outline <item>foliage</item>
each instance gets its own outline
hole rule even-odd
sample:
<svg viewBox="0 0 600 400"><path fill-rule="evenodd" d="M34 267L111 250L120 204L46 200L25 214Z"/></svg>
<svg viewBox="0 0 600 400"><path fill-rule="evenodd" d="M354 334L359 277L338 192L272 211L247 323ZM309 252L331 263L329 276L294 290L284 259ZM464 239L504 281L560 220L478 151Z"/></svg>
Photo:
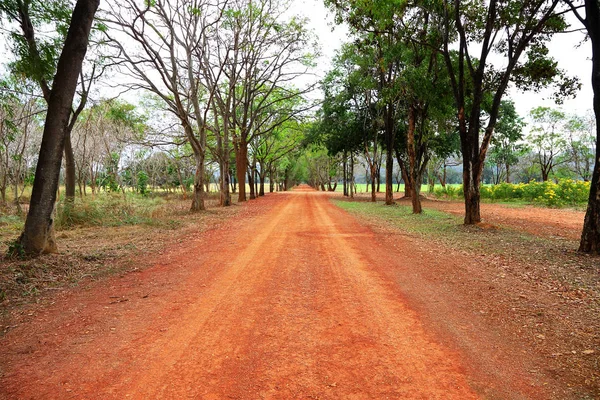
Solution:
<svg viewBox="0 0 600 400"><path fill-rule="evenodd" d="M156 223L153 218L154 213L164 205L165 201L159 197L152 198L144 196L140 196L128 195L126 199L120 194L107 193L107 194L97 196L95 199L87 199L84 201L76 198L75 206L64 201L59 202L57 206L57 214L55 223L58 230L70 229L75 227L96 226L112 226L146 224L151 225Z"/></svg>
<svg viewBox="0 0 600 400"><path fill-rule="evenodd" d="M482 185L480 189L481 197L492 201L522 201L551 207L578 206L585 204L588 200L590 185L588 182L563 179L556 183L550 181L540 182L521 183L515 184L503 183L495 185ZM447 185L446 188L438 188L433 192L438 197L457 199L463 197L462 188L455 185Z"/></svg>

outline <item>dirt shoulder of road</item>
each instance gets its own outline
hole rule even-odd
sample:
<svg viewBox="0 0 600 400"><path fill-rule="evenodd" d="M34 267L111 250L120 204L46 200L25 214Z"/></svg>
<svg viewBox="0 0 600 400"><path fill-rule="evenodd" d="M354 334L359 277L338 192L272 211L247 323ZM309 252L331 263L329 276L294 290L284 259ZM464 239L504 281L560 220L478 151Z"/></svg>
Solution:
<svg viewBox="0 0 600 400"><path fill-rule="evenodd" d="M134 225L82 227L64 230L57 232L57 238L59 253L24 259L4 256L7 247L1 246L0 269L0 336L14 327L10 324L16 316L28 314L28 306L41 306L52 302L55 295L78 286L84 286L91 282L101 280L111 276L141 271L147 264L141 261L162 254L167 249L195 239L205 231L218 228L237 215L252 212L246 207L235 204L226 208L220 207L213 201L208 201L209 207L206 211L198 213L189 213L189 201L184 200L167 204L170 213L153 225Z"/></svg>
<svg viewBox="0 0 600 400"><path fill-rule="evenodd" d="M408 237L413 243L414 252L427 261L412 265L403 275L387 268L388 275L402 285L413 305L438 326L440 297L461 299L460 304L447 319L470 312L475 320L497 334L497 348L515 348L515 343L522 346L522 355L512 360L516 365L528 360L536 359L529 373L551 389L555 398L599 398L600 388L600 259L576 253L577 242L573 233L572 220L578 218L577 213L569 210L554 214L554 210L545 210L525 208L512 209L497 205L481 205L484 218L496 225L470 228L462 225L460 216L456 216L457 205L424 201L425 214L421 216L411 215L409 203L404 200L391 207L378 203L336 201L337 204L349 211L382 236L389 246L397 246ZM542 223L545 215L553 215L546 230ZM470 344L458 342L457 346L468 353ZM528 233L530 226L539 225L536 235ZM416 285L429 288L423 292L412 289ZM488 362L508 362L500 358ZM513 345L505 344L512 339Z"/></svg>
<svg viewBox="0 0 600 400"><path fill-rule="evenodd" d="M581 236L581 232L585 215L585 211L568 208L553 208L515 203L488 203L482 202L481 207L482 221L488 224L507 227L523 231L536 236L550 238L560 238L578 240ZM422 206L424 210L431 209L446 212L461 218L464 216L464 202L460 201L437 199L424 196L422 200ZM395 201L400 205L411 205L411 199L404 197L404 192L394 193ZM356 201L370 201L370 193L356 193ZM386 194L378 192L377 197L378 201L384 200Z"/></svg>

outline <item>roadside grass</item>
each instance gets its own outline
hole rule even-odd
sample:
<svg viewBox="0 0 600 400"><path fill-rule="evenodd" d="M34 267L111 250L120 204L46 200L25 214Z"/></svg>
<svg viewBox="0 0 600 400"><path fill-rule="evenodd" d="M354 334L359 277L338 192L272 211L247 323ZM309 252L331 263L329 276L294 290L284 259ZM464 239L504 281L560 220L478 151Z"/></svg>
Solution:
<svg viewBox="0 0 600 400"><path fill-rule="evenodd" d="M357 202L338 199L333 199L334 204L359 217L385 224L389 227L413 235L418 238L436 242L457 252L473 254L479 257L489 257L507 269L512 269L515 264L532 265L541 265L542 269L538 272L545 275L549 274L559 284L565 284L577 289L593 292L595 301L600 307L600 280L598 258L582 254L576 252L578 242L561 238L543 238L503 226L465 226L462 222L462 218L440 211L427 209L420 215L413 214L410 206L406 205L384 206L383 203Z"/></svg>
<svg viewBox="0 0 600 400"><path fill-rule="evenodd" d="M22 232L25 216L0 215L0 321L5 318L10 307L38 299L42 293L80 284L87 280L122 272L141 269L140 258L159 252L169 244L177 242L183 237L197 234L236 214L241 209L235 206L226 208L218 207L218 194L210 194L207 199L207 212L190 213L191 198L172 193L146 197L129 193L124 198L122 194L102 194L76 201L72 208L66 210L63 202L57 203L56 222L56 235L60 254L44 255L32 259L9 258L5 256L9 246Z"/></svg>

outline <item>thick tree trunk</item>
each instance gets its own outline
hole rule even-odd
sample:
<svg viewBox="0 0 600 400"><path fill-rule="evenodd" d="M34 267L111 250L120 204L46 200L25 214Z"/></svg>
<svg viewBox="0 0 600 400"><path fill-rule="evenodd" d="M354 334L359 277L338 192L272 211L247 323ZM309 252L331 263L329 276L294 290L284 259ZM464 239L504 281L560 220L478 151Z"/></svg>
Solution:
<svg viewBox="0 0 600 400"><path fill-rule="evenodd" d="M89 33L99 4L99 0L78 0L73 11L71 22L61 55L59 59L51 93L48 103L48 107L40 151L28 214L23 232L19 240L20 247L27 254L35 255L45 252L58 252L54 236L54 227L52 215L55 203L64 146L66 129L68 125L73 99L82 65L87 50Z"/></svg>
<svg viewBox="0 0 600 400"><path fill-rule="evenodd" d="M371 177L371 202L376 202L376 198L377 188L375 182L377 174L375 167L372 168L370 179Z"/></svg>
<svg viewBox="0 0 600 400"><path fill-rule="evenodd" d="M586 10L587 28L592 44L592 86L594 94L593 103L593 107L596 119L596 161L593 170L588 205L586 213L580 242L579 251L587 253L600 254L600 6L596 0L585 0Z"/></svg>
<svg viewBox="0 0 600 400"><path fill-rule="evenodd" d="M481 222L480 209L480 190L481 174L479 166L476 162L468 157L464 157L463 162L463 187L465 202L465 213L464 224L469 225Z"/></svg>

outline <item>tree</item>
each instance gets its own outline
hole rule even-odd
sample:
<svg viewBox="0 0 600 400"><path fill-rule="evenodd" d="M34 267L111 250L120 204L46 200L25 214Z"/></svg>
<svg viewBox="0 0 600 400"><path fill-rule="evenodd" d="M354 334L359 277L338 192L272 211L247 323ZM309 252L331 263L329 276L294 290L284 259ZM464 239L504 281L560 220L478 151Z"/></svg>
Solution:
<svg viewBox="0 0 600 400"><path fill-rule="evenodd" d="M13 74L30 79L38 85L44 99L48 103L51 92L50 88L56 69L61 45L64 41L69 26L70 6L69 2L47 2L36 0L9 0L0 3L0 12L4 13L17 23L18 28L11 32L11 37L16 60L10 63L10 68ZM104 68L96 68L100 63L99 58L92 63L93 65L87 73L82 68L79 73L79 83L78 104L72 109L66 129L64 154L65 160L65 195L68 201L72 202L74 198L76 181L75 170L75 162L71 140L71 133L77 121L79 116L86 106L92 83L102 75ZM54 34L36 35L36 30L42 27ZM46 25L51 25L50 30Z"/></svg>
<svg viewBox="0 0 600 400"><path fill-rule="evenodd" d="M575 2L570 0L564 0L571 8L575 15L585 28L591 41L592 53L592 74L591 81L594 94L593 103L593 108L596 119L596 146L595 162L590 189L590 193L580 242L579 251L587 253L600 254L600 161L600 118L600 5L597 0L584 0L585 13L585 17L581 15L579 11L580 6L575 6Z"/></svg>
<svg viewBox="0 0 600 400"><path fill-rule="evenodd" d="M133 89L142 89L154 94L163 101L169 111L179 119L188 141L192 147L196 163L196 170L191 211L205 210L205 161L207 150L207 134L211 128L209 122L209 112L211 111L214 88L207 88L202 79L201 71L204 60L202 53L205 43L216 25L222 18L226 2L216 2L188 0L167 1L161 0L140 5L136 0L127 0L117 3L112 3L105 22L111 27L115 28L115 33L105 32L110 44L115 51L113 58L121 67L121 72L132 79L128 86Z"/></svg>
<svg viewBox="0 0 600 400"><path fill-rule="evenodd" d="M540 168L542 179L544 182L548 180L550 174L557 165L567 162L568 158L565 157L567 148L567 143L564 136L564 125L566 117L562 111L553 109L546 107L538 107L531 110L530 114L533 124L528 140L532 145L537 157L537 162Z"/></svg>
<svg viewBox="0 0 600 400"><path fill-rule="evenodd" d="M520 156L526 148L524 144L518 142L523 139L522 131L525 124L524 120L518 115L513 101L507 100L503 100L500 105L498 121L495 130L495 134L491 139L490 161L498 167L502 167L506 183L510 183L510 167L514 165L518 162ZM499 184L501 173L497 174L498 180Z"/></svg>
<svg viewBox="0 0 600 400"><path fill-rule="evenodd" d="M97 8L100 0L78 0L74 8L66 37L57 66L48 101L48 108L29 209L23 232L19 239L19 247L27 254L35 255L44 252L56 252L57 248L54 236L54 229L52 215L55 203L66 130L71 112L73 99L87 49L89 35Z"/></svg>
<svg viewBox="0 0 600 400"><path fill-rule="evenodd" d="M574 115L567 120L565 127L568 136L567 140L568 144L568 150L573 171L578 179L588 182L591 180L593 171L595 150L595 139L593 134L595 129L595 119L593 115L586 118Z"/></svg>
<svg viewBox="0 0 600 400"><path fill-rule="evenodd" d="M224 75L235 87L230 111L226 117L232 119L232 132L233 145L236 157L236 173L239 184L238 201L246 201L246 189L244 184L248 167L248 145L256 137L265 132L263 128L256 129L261 125L260 120L272 110L281 107L285 114L272 128L311 108L310 104L300 108L284 109L290 99L302 97L313 89L316 84L309 84L302 87L290 87L291 82L303 75L313 66L317 51L313 36L306 26L306 21L296 17L286 18L287 7L290 3L286 0L259 0L254 2L236 1L226 15L231 38L229 67Z"/></svg>
<svg viewBox="0 0 600 400"><path fill-rule="evenodd" d="M498 118L503 95L511 82L521 89L537 89L561 79L558 92L562 95L570 94L577 85L576 80L566 78L558 68L556 62L549 57L546 42L554 33L565 31L566 25L563 18L564 10L557 10L560 0L519 0L478 2L444 1L425 4L439 20L443 42L442 48L454 96L463 160L463 185L465 200L465 225L481 222L479 186L487 153ZM492 63L492 57L499 61ZM482 119L484 113L487 119Z"/></svg>

